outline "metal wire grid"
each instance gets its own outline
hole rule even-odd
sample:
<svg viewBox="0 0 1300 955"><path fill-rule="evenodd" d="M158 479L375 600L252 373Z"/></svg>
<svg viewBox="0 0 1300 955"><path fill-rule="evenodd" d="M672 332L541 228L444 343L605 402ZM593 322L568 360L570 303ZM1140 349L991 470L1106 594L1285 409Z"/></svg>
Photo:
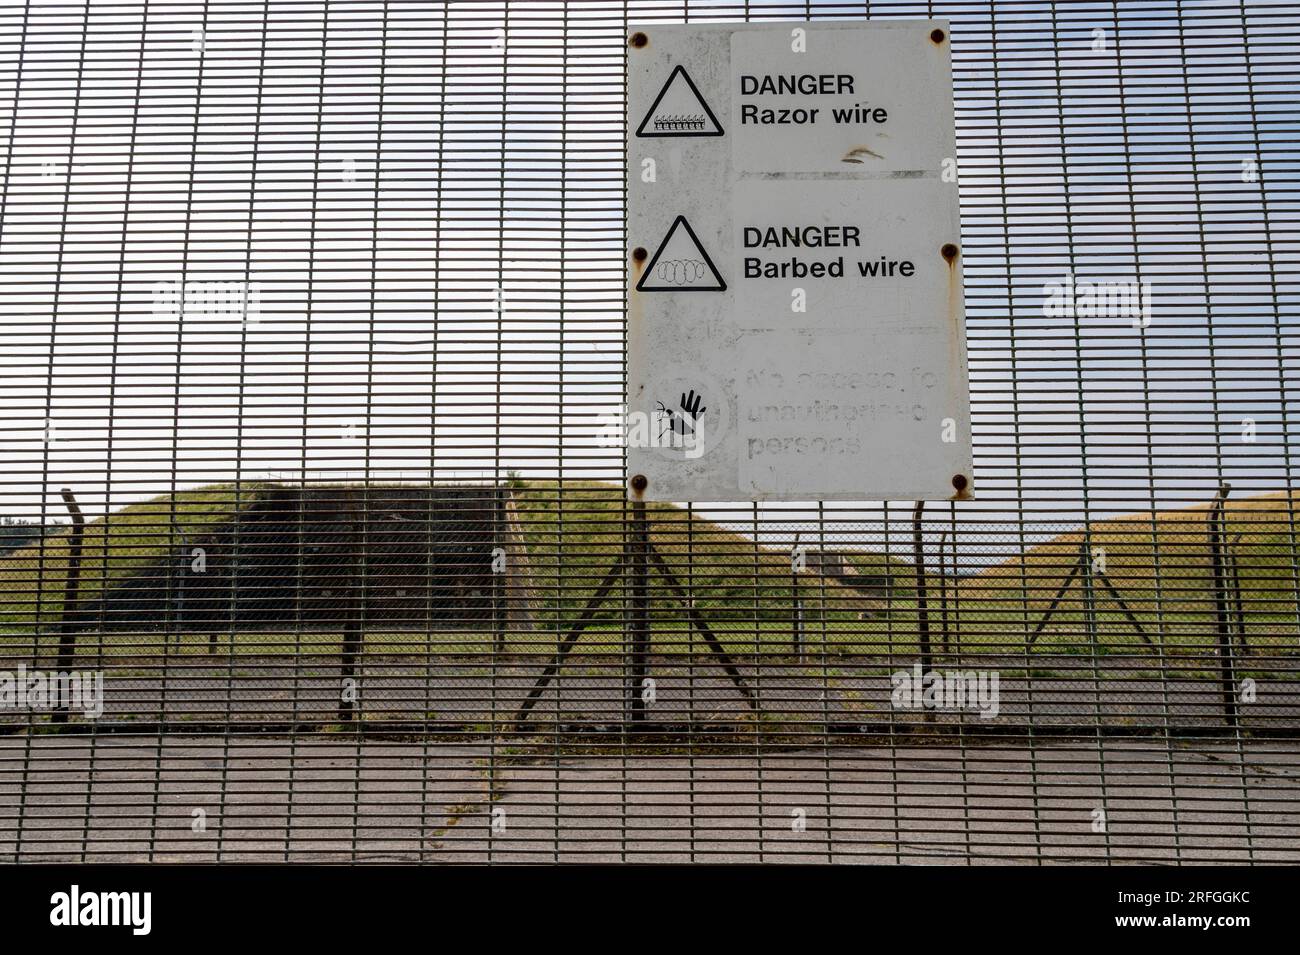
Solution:
<svg viewBox="0 0 1300 955"><path fill-rule="evenodd" d="M104 674L104 715L16 707L0 714L0 851L18 859L399 860L783 859L893 861L1296 861L1297 563L1289 381L1294 369L1295 6L1227 3L647 4L174 3L16 4L0 14L0 141L5 144L0 280L9 312L5 508L20 520L2 564L3 667ZM621 450L598 439L624 388L624 48L628 23L869 17L951 19L978 500L914 510L912 503L652 506L643 538L624 499ZM1000 676L998 716L897 706L894 677L914 667ZM1066 278L1151 285L1152 315L1083 319L1046 313L1047 286ZM65 518L61 487L87 515L80 531Z"/></svg>

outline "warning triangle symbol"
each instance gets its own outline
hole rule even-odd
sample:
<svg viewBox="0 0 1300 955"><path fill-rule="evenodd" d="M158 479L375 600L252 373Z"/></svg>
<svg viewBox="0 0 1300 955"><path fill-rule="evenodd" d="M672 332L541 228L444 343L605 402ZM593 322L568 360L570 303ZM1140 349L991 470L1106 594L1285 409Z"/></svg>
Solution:
<svg viewBox="0 0 1300 955"><path fill-rule="evenodd" d="M676 65L638 128L636 136L646 138L671 137L723 136L723 129L684 67Z"/></svg>
<svg viewBox="0 0 1300 955"><path fill-rule="evenodd" d="M637 291L725 291L726 285L685 217L678 215L649 263L636 287Z"/></svg>

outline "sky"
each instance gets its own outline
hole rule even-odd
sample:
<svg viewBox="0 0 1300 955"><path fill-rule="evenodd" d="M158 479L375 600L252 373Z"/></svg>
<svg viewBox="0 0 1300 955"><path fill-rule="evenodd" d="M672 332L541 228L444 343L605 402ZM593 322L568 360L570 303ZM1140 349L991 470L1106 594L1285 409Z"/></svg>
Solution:
<svg viewBox="0 0 1300 955"><path fill-rule="evenodd" d="M938 524L951 519L988 542L973 562L1082 519L1205 501L1225 479L1239 496L1294 488L1297 417L1297 73L1300 7L1287 3L1153 2L782 4L377 2L11 3L0 6L0 297L3 307L0 515L61 517L58 488L71 486L92 516L175 489L232 480L471 481L523 477L622 481L621 451L598 443L603 421L621 402L624 365L624 57L627 23L944 17L951 22L977 502L931 505ZM1145 288L1151 307L1144 321L1049 314L1049 286L1069 277ZM817 506L711 503L700 511L772 541L817 528ZM906 531L910 502L826 504L832 536L866 545Z"/></svg>

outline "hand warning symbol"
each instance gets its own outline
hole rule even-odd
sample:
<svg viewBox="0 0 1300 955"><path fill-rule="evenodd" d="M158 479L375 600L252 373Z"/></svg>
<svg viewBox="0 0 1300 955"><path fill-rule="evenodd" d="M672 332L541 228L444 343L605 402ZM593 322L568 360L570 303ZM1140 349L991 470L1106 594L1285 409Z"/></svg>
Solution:
<svg viewBox="0 0 1300 955"><path fill-rule="evenodd" d="M667 430L684 437L695 434L699 418L708 408L702 405L702 395L697 395L693 389L681 395L679 410L670 409L661 402L657 402L659 416L663 419L667 419Z"/></svg>

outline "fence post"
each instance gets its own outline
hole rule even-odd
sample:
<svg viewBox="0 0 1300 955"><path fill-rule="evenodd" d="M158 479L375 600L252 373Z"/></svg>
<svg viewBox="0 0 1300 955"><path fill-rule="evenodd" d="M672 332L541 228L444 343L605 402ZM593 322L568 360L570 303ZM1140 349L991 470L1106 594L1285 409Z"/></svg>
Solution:
<svg viewBox="0 0 1300 955"><path fill-rule="evenodd" d="M1226 564L1230 574L1232 583L1232 595L1239 650L1244 657L1250 654L1250 648L1248 643L1246 621L1240 571L1236 550L1236 546L1240 541L1243 535L1239 533L1231 541L1226 542Z"/></svg>
<svg viewBox="0 0 1300 955"><path fill-rule="evenodd" d="M940 640L941 652L945 654L949 653L949 635L948 590L948 566L946 549L947 539L947 531L941 534L938 551L939 567L940 630Z"/></svg>
<svg viewBox="0 0 1300 955"><path fill-rule="evenodd" d="M791 559L792 628L791 651L796 658L802 660L803 634L803 619L801 593L799 574L799 551L801 534L797 532L795 536Z"/></svg>
<svg viewBox="0 0 1300 955"><path fill-rule="evenodd" d="M189 549L188 542L183 532L173 521L172 532L180 538L179 563L176 554L170 552L167 564L169 575L174 577L179 568L179 577L173 609L174 619L169 630L164 632L164 642L172 641L179 650L181 643L180 633L185 614L186 582L189 561L187 555Z"/></svg>
<svg viewBox="0 0 1300 955"><path fill-rule="evenodd" d="M505 649L507 626L507 608L506 575L511 557L506 546L504 511L507 491L499 483L494 490L492 521L492 547L490 567L492 575L494 647L496 653L503 653ZM495 551L498 547L505 556L501 569L497 569Z"/></svg>
<svg viewBox="0 0 1300 955"><path fill-rule="evenodd" d="M348 540L349 558L347 572L349 578L345 590L348 596L345 602L341 649L341 684L355 677L356 663L362 644L362 603L364 599L362 555L362 535L358 524L362 517L357 511L355 495L356 489L349 489L349 523ZM341 692L339 718L343 723L352 720L354 715L354 703L345 692ZM368 506L368 496L364 503Z"/></svg>
<svg viewBox="0 0 1300 955"><path fill-rule="evenodd" d="M638 722L645 720L646 710L643 685L649 671L648 664L650 633L649 594L649 536L645 502L638 500L631 503L633 511L630 560L632 611L630 669L631 721Z"/></svg>
<svg viewBox="0 0 1300 955"><path fill-rule="evenodd" d="M59 673L68 673L72 668L75 657L75 632L80 621L79 608L79 583L84 531L84 517L70 488L62 488L61 495L71 517L72 525L70 533L63 602L61 610L60 631L56 669ZM57 707L51 717L51 723L65 723L68 718L68 702L65 698Z"/></svg>
<svg viewBox="0 0 1300 955"><path fill-rule="evenodd" d="M231 630L230 651L232 658L236 650L235 646L238 616L237 569L240 558L239 549L240 535L236 525L233 542L229 549L230 556L228 573L231 584L231 598L230 603L233 618ZM216 655L218 646L218 637L215 620L208 625L212 628L209 634L208 655ZM188 569L192 554L183 554L182 591L188 578ZM180 628L183 624L183 601L181 619L177 623L177 647L180 648ZM188 543L182 534L184 550L189 551ZM211 593L211 587L206 590Z"/></svg>
<svg viewBox="0 0 1300 955"><path fill-rule="evenodd" d="M1208 537L1212 574L1222 698L1225 721L1231 726L1238 726L1238 719L1231 624L1225 555L1226 551L1226 526L1225 511L1230 484L1223 482L1211 506L1208 517Z"/></svg>
<svg viewBox="0 0 1300 955"><path fill-rule="evenodd" d="M922 525L923 501L917 501L914 508L913 519L913 546L916 583L916 597L918 617L918 637L923 675L932 669L932 656L929 627L927 591Z"/></svg>
<svg viewBox="0 0 1300 955"><path fill-rule="evenodd" d="M1095 588L1096 560L1092 541L1090 525L1085 525L1084 539L1081 544L1081 581L1084 592L1084 626L1093 654L1098 654L1100 640Z"/></svg>

